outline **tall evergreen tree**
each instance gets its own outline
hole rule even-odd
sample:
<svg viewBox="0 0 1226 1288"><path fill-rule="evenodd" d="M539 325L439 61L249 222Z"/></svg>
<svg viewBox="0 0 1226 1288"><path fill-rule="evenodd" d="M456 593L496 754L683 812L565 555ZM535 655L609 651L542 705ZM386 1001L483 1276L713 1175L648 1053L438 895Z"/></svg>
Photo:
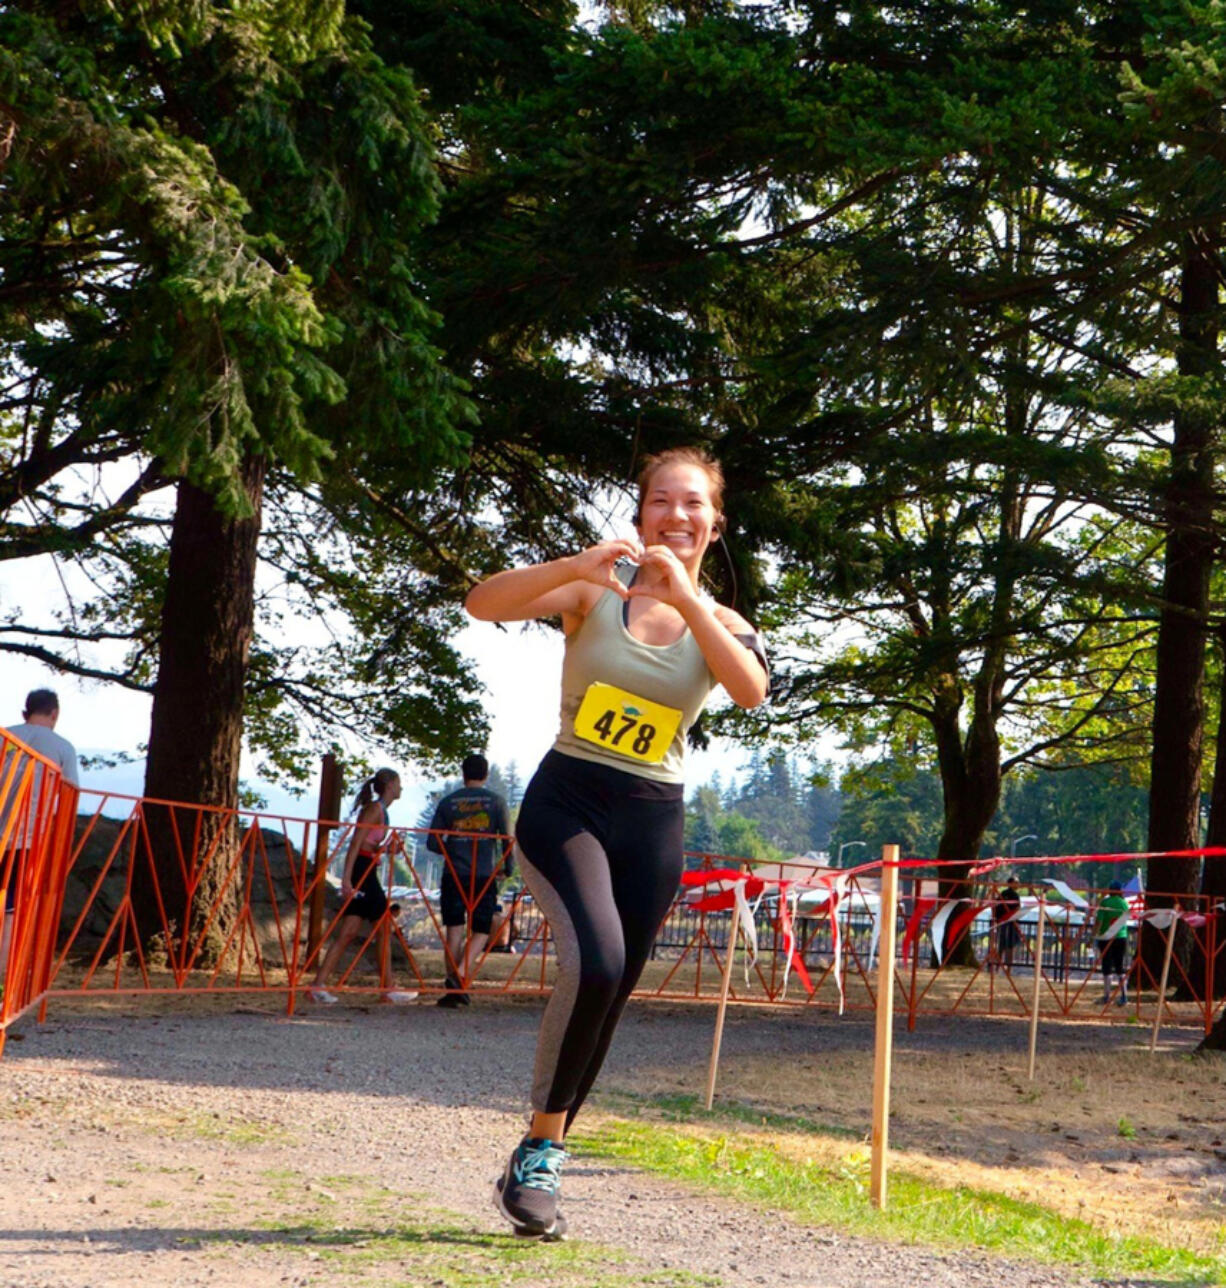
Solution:
<svg viewBox="0 0 1226 1288"><path fill-rule="evenodd" d="M14 399L38 435L11 436L10 487L50 486L66 462L132 460L139 478L87 533L120 523L149 488L179 477L159 643L146 792L159 798L235 806L245 671L252 630L256 549L265 477L270 469L311 483L328 462L375 446L411 448L422 478L464 450L465 399L430 344L432 321L414 277L412 236L438 209L429 135L411 79L378 60L360 23L345 19L343 5L269 0L245 6L161 5L152 10L36 4L0 9L0 69L8 124L3 199L4 361ZM150 825L166 907L181 906L185 891L172 820L155 816ZM202 925L214 896L211 873L195 893ZM211 919L211 940L220 945L228 929L222 890L222 915ZM58 521L57 495L47 491L40 521ZM144 922L157 925L157 901L145 885ZM199 926L177 927L186 942Z"/></svg>

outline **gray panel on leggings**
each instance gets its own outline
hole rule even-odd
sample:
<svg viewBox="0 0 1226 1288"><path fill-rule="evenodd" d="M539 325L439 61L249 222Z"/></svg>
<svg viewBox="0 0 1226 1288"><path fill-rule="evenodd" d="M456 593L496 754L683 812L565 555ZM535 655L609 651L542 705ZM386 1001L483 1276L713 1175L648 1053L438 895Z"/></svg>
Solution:
<svg viewBox="0 0 1226 1288"><path fill-rule="evenodd" d="M519 864L525 883L546 917L555 940L558 963L556 982L543 1016L538 1042L531 1101L534 1111L545 1112L557 1069L561 1047L575 1008L580 974L580 948L573 922L561 897L553 886L517 847Z"/></svg>

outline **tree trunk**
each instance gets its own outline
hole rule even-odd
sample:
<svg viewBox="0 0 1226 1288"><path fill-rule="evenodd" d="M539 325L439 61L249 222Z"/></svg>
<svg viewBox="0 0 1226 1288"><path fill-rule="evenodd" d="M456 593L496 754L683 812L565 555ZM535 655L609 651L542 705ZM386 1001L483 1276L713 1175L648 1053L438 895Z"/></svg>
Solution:
<svg viewBox="0 0 1226 1288"><path fill-rule="evenodd" d="M236 892L226 876L238 843L237 808L245 674L253 629L255 574L265 463L262 457L247 457L241 468L243 485L252 514L235 519L219 512L211 494L184 480L178 485L149 742L145 795L153 799L221 807L224 813L152 805L146 811L150 847L165 915L172 924L165 948L181 963L194 956L199 966L216 964L237 913ZM152 882L135 882L138 921L143 939L154 940L163 929ZM191 855L212 856L191 873Z"/></svg>
<svg viewBox="0 0 1226 1288"><path fill-rule="evenodd" d="M938 886L939 896L944 899L972 899L975 893L968 871L978 858L983 838L999 803L1001 784L999 742L991 715L977 708L968 734L964 741L958 722L958 704L948 700L938 703L934 724L943 792L944 812L942 833L936 857L939 862L962 864L966 867L941 868ZM974 965L976 961L971 937L967 935L944 954L945 964Z"/></svg>
<svg viewBox="0 0 1226 1288"><path fill-rule="evenodd" d="M1207 995L1216 998L1226 995L1226 918L1210 910L1209 915L1217 919L1216 935L1211 939L1206 930L1203 943L1193 944L1190 963L1190 976L1193 981L1204 981ZM1219 698L1214 777L1210 797L1209 817L1205 845L1210 848L1226 846L1226 684L1222 684ZM1226 899L1226 858L1205 858L1200 892L1215 902ZM1217 633L1218 646L1226 666L1226 627L1219 627ZM1208 962L1206 948L1210 942L1215 942L1214 961Z"/></svg>
<svg viewBox="0 0 1226 1288"><path fill-rule="evenodd" d="M1216 427L1198 399L1175 413L1170 472L1165 499L1166 536L1163 599L1157 647L1148 842L1151 852L1198 847L1204 710L1204 661L1210 573L1213 559L1213 480ZM1199 376L1217 368L1218 287L1212 247L1200 233L1185 241L1180 287L1178 363L1180 374ZM1153 906L1170 905L1172 895L1197 892L1200 880L1200 860L1162 856L1149 860L1147 883ZM1159 979L1165 946L1163 934L1143 923L1138 954L1151 980ZM1190 937L1180 931L1174 952L1187 969Z"/></svg>

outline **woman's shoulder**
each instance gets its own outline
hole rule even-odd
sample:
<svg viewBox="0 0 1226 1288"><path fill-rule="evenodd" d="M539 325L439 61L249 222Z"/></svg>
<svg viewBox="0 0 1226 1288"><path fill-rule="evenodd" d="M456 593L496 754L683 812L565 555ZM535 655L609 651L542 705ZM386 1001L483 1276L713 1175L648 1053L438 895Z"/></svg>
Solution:
<svg viewBox="0 0 1226 1288"><path fill-rule="evenodd" d="M725 628L735 635L747 634L752 635L757 635L756 628L740 614L726 605L718 604L713 607L714 616Z"/></svg>

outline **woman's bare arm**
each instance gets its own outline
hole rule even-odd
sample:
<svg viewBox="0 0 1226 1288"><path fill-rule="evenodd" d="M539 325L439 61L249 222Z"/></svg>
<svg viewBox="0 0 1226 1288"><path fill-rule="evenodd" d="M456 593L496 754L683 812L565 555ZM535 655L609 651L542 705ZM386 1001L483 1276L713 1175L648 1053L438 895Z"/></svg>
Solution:
<svg viewBox="0 0 1226 1288"><path fill-rule="evenodd" d="M598 544L574 556L499 572L472 588L465 601L465 608L475 619L489 621L516 621L560 615L568 633L582 620L604 589L611 589L625 597L625 588L614 572L614 566L619 559L636 557L639 547L627 540L617 540Z"/></svg>

